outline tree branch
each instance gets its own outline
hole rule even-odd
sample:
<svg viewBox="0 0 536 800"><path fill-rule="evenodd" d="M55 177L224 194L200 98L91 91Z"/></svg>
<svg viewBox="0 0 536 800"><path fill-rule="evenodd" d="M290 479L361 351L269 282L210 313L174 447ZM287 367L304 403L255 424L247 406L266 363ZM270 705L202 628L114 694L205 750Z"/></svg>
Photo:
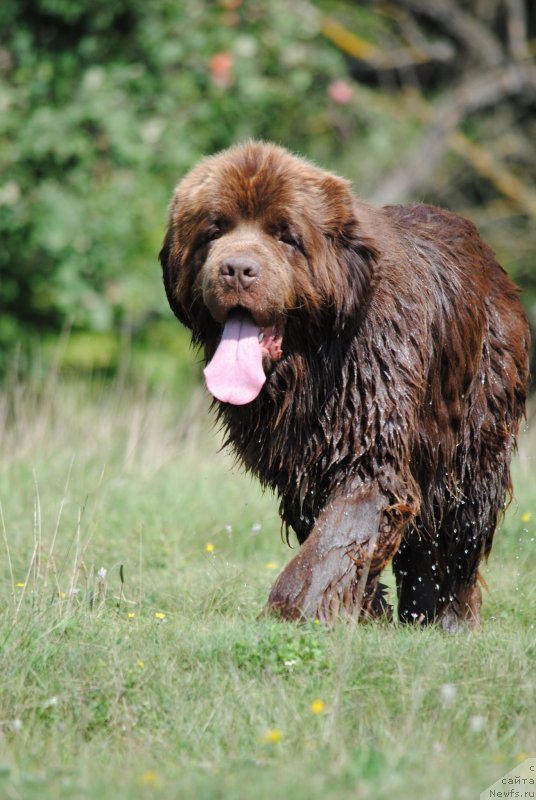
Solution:
<svg viewBox="0 0 536 800"><path fill-rule="evenodd" d="M449 136L448 143L452 150L469 162L475 171L487 178L499 191L503 195L534 220L536 220L536 192L527 186L503 164L499 158L489 149L476 144L463 134L459 132L454 132Z"/></svg>
<svg viewBox="0 0 536 800"><path fill-rule="evenodd" d="M499 41L491 34L489 30L476 19L464 11L452 0L391 0L394 4L402 7L417 15L428 19L436 23L464 47L466 51L473 54L476 61L483 66L496 67L504 61L504 55Z"/></svg>
<svg viewBox="0 0 536 800"><path fill-rule="evenodd" d="M379 204L400 202L412 196L421 188L429 183L431 177L449 146L448 138L468 115L484 108L495 105L501 101L528 91L536 94L536 66L516 64L478 76L471 76L445 98L435 108L422 101L421 108L423 118L432 122L402 166L392 172L373 194L372 200Z"/></svg>
<svg viewBox="0 0 536 800"><path fill-rule="evenodd" d="M508 42L510 55L514 60L519 61L526 59L530 57L527 35L527 23L524 0L504 0L508 12L507 21Z"/></svg>

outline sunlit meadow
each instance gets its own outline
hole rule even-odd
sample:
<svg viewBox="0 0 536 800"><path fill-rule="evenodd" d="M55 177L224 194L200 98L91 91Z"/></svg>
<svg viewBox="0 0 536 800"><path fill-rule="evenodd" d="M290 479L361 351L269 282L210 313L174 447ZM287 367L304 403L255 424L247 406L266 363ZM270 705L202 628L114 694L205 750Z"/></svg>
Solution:
<svg viewBox="0 0 536 800"><path fill-rule="evenodd" d="M281 624L261 615L271 582L292 553L281 539L276 500L243 475L219 449L220 437L208 424L208 406L200 389L187 401L120 383L112 387L96 381L69 382L54 375L44 386L12 385L0 399L1 468L0 483L1 612L0 635L0 797L9 800L77 798L334 798L436 798L470 800L527 756L536 756L536 495L532 432L525 432L515 466L516 494L484 575L489 591L484 594L483 631L456 635L385 624L323 626Z"/></svg>

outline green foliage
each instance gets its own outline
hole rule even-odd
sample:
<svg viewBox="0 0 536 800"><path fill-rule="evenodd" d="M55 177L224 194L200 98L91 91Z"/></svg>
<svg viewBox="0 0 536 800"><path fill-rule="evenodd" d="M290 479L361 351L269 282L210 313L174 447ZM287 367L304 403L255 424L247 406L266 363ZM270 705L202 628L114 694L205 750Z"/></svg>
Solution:
<svg viewBox="0 0 536 800"><path fill-rule="evenodd" d="M326 632L313 624L301 626L272 625L268 622L260 628L258 636L252 641L236 641L233 648L234 658L238 667L256 672L266 670L281 674L306 671L317 672L328 668L327 639Z"/></svg>
<svg viewBox="0 0 536 800"><path fill-rule="evenodd" d="M63 355L67 367L111 373L124 366L126 348L130 361L153 362L151 381L183 364L184 341L170 346L177 329L163 294L157 257L164 233L166 211L174 184L202 156L249 137L272 139L352 178L358 193L367 198L390 171L401 164L426 126L419 109L442 99L425 81L416 100L413 79L399 89L397 81L373 89L348 78L348 67L359 68L363 45L374 45L369 71L421 50L419 26L387 7L336 0L156 0L3 0L0 8L0 376L14 360L21 373L31 368L36 339L45 358L53 349L50 342L61 332L72 335ZM497 187L453 155L437 170L426 193L427 198L472 217L507 269L526 288L525 303L534 320L533 235L524 215L499 202ZM499 107L497 119L476 113L464 126L474 141L493 140L514 125L501 120ZM357 56L343 55L344 43L327 37L325 15L357 37ZM517 138L523 153L533 130L529 128ZM342 79L343 95L337 100L329 90ZM459 77L458 64L446 75L454 86ZM497 149L510 153L511 138Z"/></svg>
<svg viewBox="0 0 536 800"><path fill-rule="evenodd" d="M123 329L138 331L149 319L168 314L156 259L162 239L167 205L174 183L201 156L247 137L267 137L297 148L314 135L319 150L337 152L336 122L345 114L327 99L328 82L344 74L343 58L319 35L320 15L307 1L296 6L283 0L222 3L195 0L142 2L97 0L89 5L83 0L5 0L0 11L0 269L3 313L0 340L4 350L29 331L57 331L66 325L75 329L104 331Z"/></svg>

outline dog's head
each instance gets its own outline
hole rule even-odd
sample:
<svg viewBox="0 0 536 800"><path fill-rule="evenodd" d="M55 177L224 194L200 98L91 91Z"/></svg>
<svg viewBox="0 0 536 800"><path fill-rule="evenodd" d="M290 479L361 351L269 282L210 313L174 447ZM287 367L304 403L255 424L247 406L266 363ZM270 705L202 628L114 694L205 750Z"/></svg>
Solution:
<svg viewBox="0 0 536 800"><path fill-rule="evenodd" d="M370 230L367 207L358 204L345 180L322 170L274 145L251 142L202 160L177 186L171 205L168 229L160 255L168 300L177 317L192 330L194 341L203 344L210 359L228 327L231 341L255 334L260 338L265 373L284 356L291 343L288 334L291 319L310 330L321 325L329 333L340 332L355 323L370 288L372 265L378 255Z"/></svg>

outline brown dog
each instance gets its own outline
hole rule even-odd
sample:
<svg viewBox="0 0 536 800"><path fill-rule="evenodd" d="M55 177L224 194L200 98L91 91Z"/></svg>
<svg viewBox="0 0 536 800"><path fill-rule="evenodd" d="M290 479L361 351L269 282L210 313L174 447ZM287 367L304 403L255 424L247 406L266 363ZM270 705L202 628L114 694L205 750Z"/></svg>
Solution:
<svg viewBox="0 0 536 800"><path fill-rule="evenodd" d="M376 616L389 613L378 579L386 563L393 558L400 620L428 623L436 619L450 629L463 620L478 624L481 597L477 581L479 561L489 554L496 526L510 490L509 463L527 393L529 332L516 289L469 221L426 204L373 208L354 197L347 182L271 144L250 142L204 160L178 185L171 206L168 230L160 257L170 306L206 353L206 381L232 446L242 463L279 494L281 517L296 533L302 548L278 578L270 594L269 607L284 618L329 620L342 612Z"/></svg>

